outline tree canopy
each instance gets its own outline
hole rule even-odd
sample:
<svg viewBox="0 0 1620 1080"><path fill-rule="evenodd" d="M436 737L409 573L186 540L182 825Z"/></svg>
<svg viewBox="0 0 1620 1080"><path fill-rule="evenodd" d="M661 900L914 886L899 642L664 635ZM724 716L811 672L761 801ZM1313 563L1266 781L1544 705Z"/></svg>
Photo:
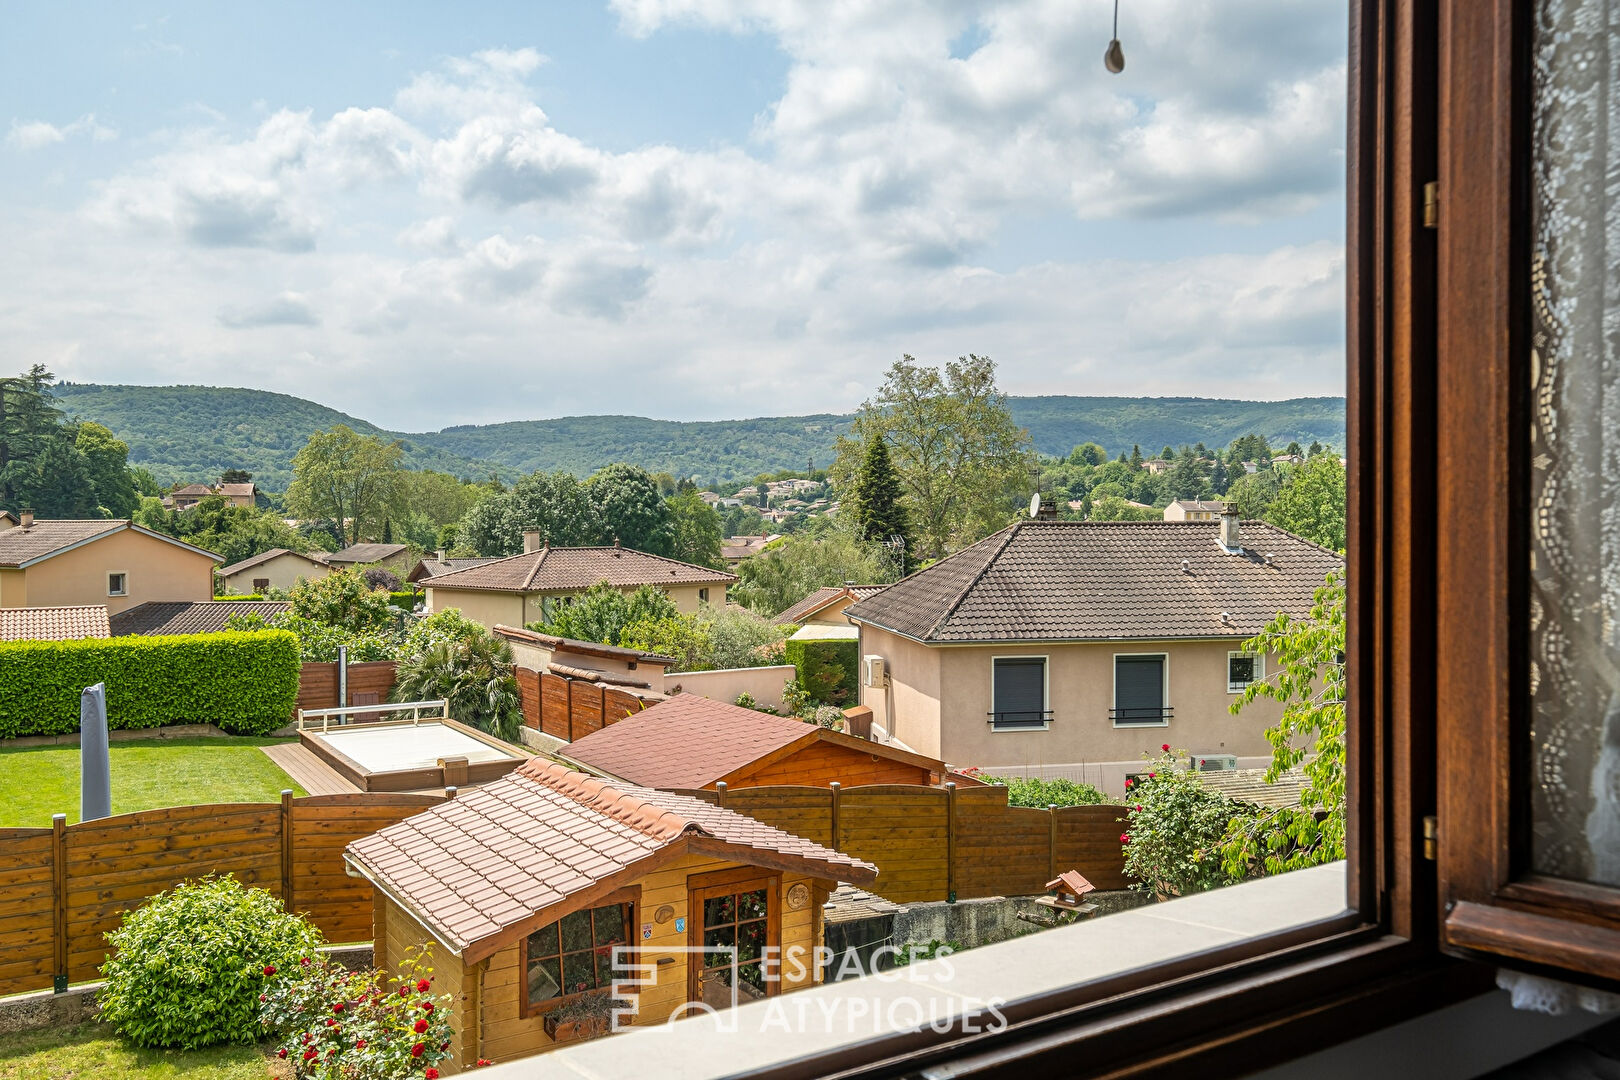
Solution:
<svg viewBox="0 0 1620 1080"><path fill-rule="evenodd" d="M586 491L595 506L598 517L601 543L617 542L626 547L656 555L670 556L674 546L674 532L670 508L666 504L657 482L646 469L626 463L614 463L599 470L586 481Z"/></svg>
<svg viewBox="0 0 1620 1080"><path fill-rule="evenodd" d="M890 460L886 442L881 433L876 433L868 440L863 461L840 505L841 513L848 516L860 538L894 547L907 570L914 560L909 518L902 500L903 492L901 481Z"/></svg>
<svg viewBox="0 0 1620 1080"><path fill-rule="evenodd" d="M129 517L136 509L139 499L135 479L128 466L128 448L105 427L95 423L66 421L50 395L54 377L43 365L34 365L26 374L0 378L0 509L15 511L30 507L41 518Z"/></svg>
<svg viewBox="0 0 1620 1080"><path fill-rule="evenodd" d="M330 519L351 543L359 543L364 537L379 537L389 519L403 515L401 468L402 448L400 443L358 433L341 423L326 431L316 432L293 459L294 480L286 492L286 506L297 517Z"/></svg>

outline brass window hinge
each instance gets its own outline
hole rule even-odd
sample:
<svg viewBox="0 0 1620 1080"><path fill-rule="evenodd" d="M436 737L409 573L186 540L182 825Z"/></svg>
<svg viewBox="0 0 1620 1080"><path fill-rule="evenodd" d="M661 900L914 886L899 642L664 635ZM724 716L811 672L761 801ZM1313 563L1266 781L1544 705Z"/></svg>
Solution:
<svg viewBox="0 0 1620 1080"><path fill-rule="evenodd" d="M1438 181L1431 181L1424 184L1423 193L1422 223L1425 228L1434 229L1438 227L1439 208L1438 187Z"/></svg>
<svg viewBox="0 0 1620 1080"><path fill-rule="evenodd" d="M1428 861L1436 861L1438 846L1438 832L1437 819L1435 815L1427 815L1422 820L1423 858Z"/></svg>

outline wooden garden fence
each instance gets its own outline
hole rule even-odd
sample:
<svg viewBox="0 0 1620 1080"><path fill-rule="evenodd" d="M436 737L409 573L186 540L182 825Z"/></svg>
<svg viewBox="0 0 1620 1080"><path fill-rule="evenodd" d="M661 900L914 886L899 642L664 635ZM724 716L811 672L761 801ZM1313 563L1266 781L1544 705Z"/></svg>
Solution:
<svg viewBox="0 0 1620 1080"><path fill-rule="evenodd" d="M0 996L51 987L56 979L78 982L95 979L108 951L104 935L117 927L125 911L189 878L228 872L244 883L262 887L284 898L289 910L304 912L332 943L371 939L373 892L366 880L347 877L341 853L348 843L442 801L437 795L347 794L293 798L288 793L279 804L220 804L156 809L67 826L59 817L50 828L0 829Z"/></svg>
<svg viewBox="0 0 1620 1080"><path fill-rule="evenodd" d="M1008 806L1006 787L875 785L844 788L834 783L831 787L775 786L686 792L873 863L880 869L873 891L897 903L1037 894L1062 871L1078 870L1100 890L1127 888L1121 835L1124 806L1096 805L1042 809Z"/></svg>

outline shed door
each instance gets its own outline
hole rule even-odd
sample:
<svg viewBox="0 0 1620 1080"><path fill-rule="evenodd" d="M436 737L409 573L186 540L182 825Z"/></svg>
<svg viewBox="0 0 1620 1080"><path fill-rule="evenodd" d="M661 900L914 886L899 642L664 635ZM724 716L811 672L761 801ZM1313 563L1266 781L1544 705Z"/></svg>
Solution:
<svg viewBox="0 0 1620 1080"><path fill-rule="evenodd" d="M703 948L702 956L689 955L689 999L719 1010L780 992L780 942L779 877L744 869L690 878L691 888L689 940Z"/></svg>

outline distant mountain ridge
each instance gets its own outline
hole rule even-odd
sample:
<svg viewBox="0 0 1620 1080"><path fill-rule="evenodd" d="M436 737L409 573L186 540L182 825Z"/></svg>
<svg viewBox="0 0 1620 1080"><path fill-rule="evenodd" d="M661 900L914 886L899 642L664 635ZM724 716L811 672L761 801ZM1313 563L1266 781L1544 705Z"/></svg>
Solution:
<svg viewBox="0 0 1620 1080"><path fill-rule="evenodd" d="M246 468L266 490L283 491L291 479L291 458L313 432L343 422L358 431L401 439L407 466L478 477L494 471L508 479L536 469L565 469L583 476L612 461L626 461L706 482L746 479L759 473L831 463L836 438L847 431L853 414L823 414L716 421L673 421L606 415L453 426L431 433L400 433L299 397L260 390L190 386L162 387L64 383L55 392L66 414L104 424L129 445L131 463L147 467L164 483L210 479L226 468ZM1010 410L1043 454L1065 454L1076 444L1094 440L1115 456L1138 444L1149 457L1163 447L1199 443L1222 447L1240 435L1258 431L1275 444L1322 442L1342 448L1345 437L1345 400L1341 397L1300 398L1273 402L1191 398L1037 396L1009 398Z"/></svg>

